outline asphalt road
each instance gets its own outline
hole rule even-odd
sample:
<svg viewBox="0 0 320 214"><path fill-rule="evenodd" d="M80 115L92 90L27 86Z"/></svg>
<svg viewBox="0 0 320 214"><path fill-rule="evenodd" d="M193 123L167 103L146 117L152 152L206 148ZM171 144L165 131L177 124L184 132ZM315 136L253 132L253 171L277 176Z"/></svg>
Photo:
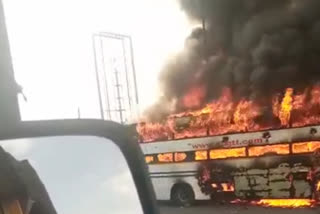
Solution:
<svg viewBox="0 0 320 214"><path fill-rule="evenodd" d="M171 206L167 204L160 204L160 214L216 214L214 213L221 214L271 214L269 213L276 214L320 214L320 208L299 208L291 209L277 208L273 208L254 206L239 205L233 204L229 205L211 205L213 204L198 205L190 207L183 208Z"/></svg>

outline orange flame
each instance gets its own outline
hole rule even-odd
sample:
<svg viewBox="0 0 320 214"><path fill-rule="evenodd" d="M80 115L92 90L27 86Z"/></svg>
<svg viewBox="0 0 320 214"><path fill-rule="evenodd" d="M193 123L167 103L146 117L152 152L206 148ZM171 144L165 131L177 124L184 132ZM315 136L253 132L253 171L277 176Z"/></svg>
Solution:
<svg viewBox="0 0 320 214"><path fill-rule="evenodd" d="M261 200L255 203L253 204L255 204L263 206L274 207L290 208L307 207L311 207L315 205L315 201L310 199L261 199Z"/></svg>
<svg viewBox="0 0 320 214"><path fill-rule="evenodd" d="M215 183L213 183L211 184L212 188L218 188L218 185Z"/></svg>
<svg viewBox="0 0 320 214"><path fill-rule="evenodd" d="M289 124L290 117L292 108L293 97L292 99L293 93L293 89L291 88L287 88L284 97L281 104L281 108L279 113L279 117L282 126L288 126Z"/></svg>
<svg viewBox="0 0 320 214"><path fill-rule="evenodd" d="M313 152L318 149L320 148L320 142L318 141L310 141L312 142L295 143L292 146L292 152L295 153L302 153Z"/></svg>
<svg viewBox="0 0 320 214"><path fill-rule="evenodd" d="M235 190L233 185L229 183L221 183L222 189L222 191L227 192L234 192L234 190Z"/></svg>
<svg viewBox="0 0 320 214"><path fill-rule="evenodd" d="M173 154L171 153L165 153L163 154L159 154L157 155L159 162L173 162Z"/></svg>
<svg viewBox="0 0 320 214"><path fill-rule="evenodd" d="M274 116L278 118L279 117L280 103L280 95L278 94L276 95L274 95L272 99L272 111Z"/></svg>
<svg viewBox="0 0 320 214"><path fill-rule="evenodd" d="M241 131L245 131L249 130L253 128L254 130L254 118L259 115L259 108L256 108L258 107L254 105L252 101L241 100L236 107L236 108L235 112L233 116L233 120L235 124L235 129Z"/></svg>
<svg viewBox="0 0 320 214"><path fill-rule="evenodd" d="M196 151L195 154L195 160L206 160L208 159L207 155L208 157L207 153L209 152L205 151Z"/></svg>
<svg viewBox="0 0 320 214"><path fill-rule="evenodd" d="M154 157L152 156L145 156L145 159L146 163L150 163L154 161Z"/></svg>
<svg viewBox="0 0 320 214"><path fill-rule="evenodd" d="M224 192L234 192L235 190L233 184L229 183L220 183L219 185L216 183L212 183L211 186L212 188L216 189L220 188L218 187L221 186L221 190Z"/></svg>
<svg viewBox="0 0 320 214"><path fill-rule="evenodd" d="M143 139L144 143L145 142L153 141L155 139L169 139L168 133L168 128L165 124L157 123L138 123L136 127L137 131Z"/></svg>
<svg viewBox="0 0 320 214"><path fill-rule="evenodd" d="M279 155L284 154L289 154L289 144L280 144L276 145L271 145L261 146L249 147L248 152L250 157L251 156L261 156L267 154L274 153Z"/></svg>
<svg viewBox="0 0 320 214"><path fill-rule="evenodd" d="M182 152L177 152L175 153L174 154L174 158L176 162L177 160L177 162L185 160L187 156L186 153Z"/></svg>
<svg viewBox="0 0 320 214"><path fill-rule="evenodd" d="M200 107L202 103L205 96L205 87L201 86L199 87L195 87L191 88L191 89L182 99L182 103L184 107L189 108L196 108Z"/></svg>
<svg viewBox="0 0 320 214"><path fill-rule="evenodd" d="M316 187L316 191L320 191L320 181L318 181Z"/></svg>
<svg viewBox="0 0 320 214"><path fill-rule="evenodd" d="M148 142L158 140L181 139L183 138L219 135L229 133L258 131L283 127L299 127L307 125L320 124L320 85L316 85L303 91L303 93L295 92L293 88L287 88L283 96L279 94L274 95L269 106L264 106L251 100L245 99L235 102L232 96L231 89L225 88L219 98L209 103L204 107L197 110L184 112L170 115L163 123L141 123L137 125L137 130L141 138L141 142ZM200 87L191 89L189 93L181 100L188 109L193 108L201 103L204 97L205 93L203 88ZM265 113L267 108L272 109L272 115L268 116L269 120L264 121L260 119L266 117Z"/></svg>
<svg viewBox="0 0 320 214"><path fill-rule="evenodd" d="M245 157L246 155L245 147L241 147L243 148L224 149L218 149L210 150L209 157L210 155L210 159L220 159L234 157Z"/></svg>

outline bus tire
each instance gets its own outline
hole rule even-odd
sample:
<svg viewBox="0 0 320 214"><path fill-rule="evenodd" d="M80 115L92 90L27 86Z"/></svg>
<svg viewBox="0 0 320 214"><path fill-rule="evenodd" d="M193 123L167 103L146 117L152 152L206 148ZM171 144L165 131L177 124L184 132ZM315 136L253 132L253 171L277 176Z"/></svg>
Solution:
<svg viewBox="0 0 320 214"><path fill-rule="evenodd" d="M194 203L195 199L195 195L193 190L191 186L189 184L183 183L178 184L174 185L171 191L171 199L174 204L178 206L183 206L185 207L190 206Z"/></svg>

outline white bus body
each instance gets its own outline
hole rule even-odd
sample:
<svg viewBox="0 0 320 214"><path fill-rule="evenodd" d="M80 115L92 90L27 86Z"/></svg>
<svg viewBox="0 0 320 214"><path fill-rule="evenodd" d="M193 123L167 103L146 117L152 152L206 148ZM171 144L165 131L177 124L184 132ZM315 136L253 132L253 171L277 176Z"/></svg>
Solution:
<svg viewBox="0 0 320 214"><path fill-rule="evenodd" d="M165 141L161 141L149 143L141 143L142 150L145 156L158 154L180 152L186 152L202 150L209 150L215 148L226 148L245 147L261 145L268 145L284 143L314 141L320 139L320 126L308 126L308 127L273 130L249 133L231 134L219 136L204 137ZM148 164L150 176L155 190L156 196L158 200L170 200L171 198L172 188L179 183L185 183L191 186L196 200L205 200L210 199L209 195L203 193L200 188L197 177L199 167L205 162L212 162L216 160L209 160L205 161L176 162L166 163L158 163ZM237 159L233 159L228 161L237 162ZM241 178L234 183L241 183ZM278 167L281 167L285 164L283 164Z"/></svg>
<svg viewBox="0 0 320 214"><path fill-rule="evenodd" d="M210 199L210 197L202 193L198 184L198 181L196 177L198 166L199 168L199 163L193 162L188 163L166 164L157 164L149 165L149 171L152 183L153 184L157 200L171 200L171 191L174 185L180 182L188 183L192 188L195 194L195 199L200 200L205 200Z"/></svg>

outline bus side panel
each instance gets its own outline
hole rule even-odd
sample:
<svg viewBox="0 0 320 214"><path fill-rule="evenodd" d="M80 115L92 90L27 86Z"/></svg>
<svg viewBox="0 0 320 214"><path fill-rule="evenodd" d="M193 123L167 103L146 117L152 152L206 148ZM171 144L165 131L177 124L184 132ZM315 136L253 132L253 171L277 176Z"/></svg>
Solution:
<svg viewBox="0 0 320 214"><path fill-rule="evenodd" d="M198 200L209 200L210 198L210 196L205 194L202 192L198 183L198 179L194 177L188 177L184 178L184 181L192 186L193 190L195 194L195 199Z"/></svg>
<svg viewBox="0 0 320 214"><path fill-rule="evenodd" d="M202 192L198 183L198 179L197 179L199 163L197 162L190 162L188 163L179 163L161 164L157 164L149 165L149 170L151 179L156 195L157 200L170 200L171 192L174 185L178 183L185 183L189 184L192 188L195 194L195 200L207 200L211 198Z"/></svg>
<svg viewBox="0 0 320 214"><path fill-rule="evenodd" d="M154 189L156 195L156 199L159 200L170 200L170 194L171 188L173 185L175 181L175 179L166 177L151 177L151 179Z"/></svg>
<svg viewBox="0 0 320 214"><path fill-rule="evenodd" d="M194 177L188 177L180 178L178 181L175 177L170 178L166 177L162 178L152 178L151 176L151 179L155 192L157 200L170 200L171 198L171 191L174 185L175 184L181 182L189 184L192 188L194 192L196 201L197 200L209 200L210 196L202 193L198 184L198 180Z"/></svg>
<svg viewBox="0 0 320 214"><path fill-rule="evenodd" d="M210 186L211 183L224 183L233 182L236 197L241 198L307 198L311 197L313 185L309 177L311 170L311 163L309 155L296 155L292 156L271 156L252 158L245 158L234 160L235 159L213 161L202 166L203 171L199 174L202 174L209 171L210 178L202 182L202 186Z"/></svg>

